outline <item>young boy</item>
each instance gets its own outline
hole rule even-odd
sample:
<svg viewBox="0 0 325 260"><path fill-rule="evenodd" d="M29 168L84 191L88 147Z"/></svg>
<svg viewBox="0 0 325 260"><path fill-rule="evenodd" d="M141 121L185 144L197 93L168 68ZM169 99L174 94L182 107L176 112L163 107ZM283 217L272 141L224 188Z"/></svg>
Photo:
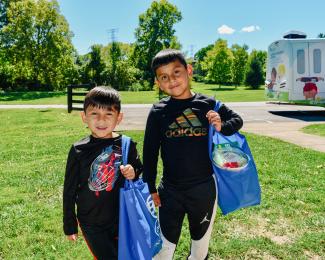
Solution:
<svg viewBox="0 0 325 260"><path fill-rule="evenodd" d="M161 51L153 58L152 67L156 77L156 83L169 97L163 99L152 107L147 120L144 143L143 158L144 171L143 178L148 184L156 206L159 206L159 217L162 234L163 248L155 259L171 260L180 236L184 216L187 214L192 241L190 254L188 259L202 260L207 259L209 243L217 205L217 191L210 159L208 152L208 129L210 123L224 135L230 135L238 131L243 126L242 118L223 104L218 112L213 111L216 101L203 95L193 93L190 88L190 79L192 75L192 67L187 65L184 57L179 50L166 49ZM160 148L163 165L163 176L157 192L155 185L157 173L157 163Z"/></svg>
<svg viewBox="0 0 325 260"><path fill-rule="evenodd" d="M78 229L78 223L88 246L95 258L100 259L117 259L117 250L118 246L117 239L118 233L119 199L119 190L124 184L124 179L133 179L138 177L142 170L142 166L137 152L135 143L131 142L128 157L129 164L122 166L121 140L121 136L113 132L122 119L122 113L120 113L121 104L119 94L113 88L99 87L94 87L86 96L84 102L84 110L81 114L82 120L89 128L91 135L75 143L71 148L68 157L65 176L63 196L63 221L64 232L69 240L74 241L77 239ZM77 207L77 215L75 212L75 204Z"/></svg>

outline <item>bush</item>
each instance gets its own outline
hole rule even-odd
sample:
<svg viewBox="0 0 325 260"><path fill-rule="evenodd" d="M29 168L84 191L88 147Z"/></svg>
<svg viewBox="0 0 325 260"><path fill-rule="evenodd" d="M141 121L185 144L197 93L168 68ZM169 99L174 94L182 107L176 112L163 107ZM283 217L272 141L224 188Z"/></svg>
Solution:
<svg viewBox="0 0 325 260"><path fill-rule="evenodd" d="M128 91L148 91L152 90L152 88L149 82L147 81L143 81L141 82L137 82L132 84L132 85L127 88Z"/></svg>
<svg viewBox="0 0 325 260"><path fill-rule="evenodd" d="M204 82L204 76L198 74L194 74L192 78L195 82Z"/></svg>

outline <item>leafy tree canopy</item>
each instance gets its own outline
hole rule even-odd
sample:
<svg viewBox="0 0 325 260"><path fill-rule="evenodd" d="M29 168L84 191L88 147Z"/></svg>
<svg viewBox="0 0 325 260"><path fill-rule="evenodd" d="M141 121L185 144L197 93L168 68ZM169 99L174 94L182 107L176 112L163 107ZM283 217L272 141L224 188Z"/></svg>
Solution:
<svg viewBox="0 0 325 260"><path fill-rule="evenodd" d="M203 64L204 68L207 72L206 79L211 82L218 83L216 84L228 83L232 81L231 68L233 60L233 55L230 49L228 48L226 40L218 39L213 48L208 52Z"/></svg>
<svg viewBox="0 0 325 260"><path fill-rule="evenodd" d="M248 68L246 73L245 84L252 87L254 89L258 89L260 86L264 81L264 74L261 62L260 61L258 56L253 54L252 56L252 53L248 63Z"/></svg>
<svg viewBox="0 0 325 260"><path fill-rule="evenodd" d="M53 88L59 88L67 82L74 68L73 63L73 47L71 41L72 33L70 32L68 24L65 19L60 13L59 5L56 0L22 0L10 2L7 12L8 23L1 30L2 34L1 41L6 48L5 55L7 60L13 65L12 80L17 84L29 85L30 87L39 89L41 85Z"/></svg>
<svg viewBox="0 0 325 260"><path fill-rule="evenodd" d="M234 45L233 45L231 49L233 54L232 73L233 79L233 83L237 85L236 86L240 85L243 81L245 76L245 70L248 58L248 52L247 54L248 46L246 45L240 46L236 44Z"/></svg>
<svg viewBox="0 0 325 260"><path fill-rule="evenodd" d="M161 0L159 1L153 1L149 9L143 14L139 15L139 25L135 32L136 42L135 41L134 58L138 68L143 71L143 79L147 80L152 83L154 82L154 76L151 70L151 62L156 53L165 48L179 48L181 47L176 38L175 33L174 25L182 19L182 17L176 6L171 4L165 0Z"/></svg>

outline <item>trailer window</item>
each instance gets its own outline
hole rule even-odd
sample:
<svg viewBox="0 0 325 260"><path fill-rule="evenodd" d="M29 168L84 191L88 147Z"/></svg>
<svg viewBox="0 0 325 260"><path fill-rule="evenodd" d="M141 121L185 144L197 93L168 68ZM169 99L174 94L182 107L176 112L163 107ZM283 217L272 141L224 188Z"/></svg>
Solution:
<svg viewBox="0 0 325 260"><path fill-rule="evenodd" d="M314 73L321 73L321 50L319 49L314 49L313 52L313 59Z"/></svg>
<svg viewBox="0 0 325 260"><path fill-rule="evenodd" d="M304 74L305 72L305 53L303 49L299 50L297 50L297 72L300 74Z"/></svg>

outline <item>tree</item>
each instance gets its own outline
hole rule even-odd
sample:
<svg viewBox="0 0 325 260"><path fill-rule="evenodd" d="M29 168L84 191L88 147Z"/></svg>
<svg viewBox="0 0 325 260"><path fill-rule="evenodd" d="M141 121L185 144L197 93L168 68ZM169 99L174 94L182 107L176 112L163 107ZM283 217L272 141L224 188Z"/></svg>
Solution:
<svg viewBox="0 0 325 260"><path fill-rule="evenodd" d="M5 56L5 53L3 48L0 48L0 88L5 89L3 90L9 89L12 85L12 78L11 78L13 67L8 61Z"/></svg>
<svg viewBox="0 0 325 260"><path fill-rule="evenodd" d="M9 1L11 0L1 0L0 5L0 31L6 24L7 26L8 21L7 16L7 10L9 6Z"/></svg>
<svg viewBox="0 0 325 260"><path fill-rule="evenodd" d="M212 44L209 45L199 50L199 51L195 53L194 58L195 63L194 68L194 74L193 78L198 81L202 81L203 80L207 73L205 69L203 68L204 66L202 65L207 54L207 52L213 49L214 45Z"/></svg>
<svg viewBox="0 0 325 260"><path fill-rule="evenodd" d="M125 60L129 60L133 57L132 56L134 49L134 45L126 43L119 42L115 42L116 45L117 43L120 53L121 59ZM102 57L105 62L109 61L111 58L111 53L113 42L112 42L102 47Z"/></svg>
<svg viewBox="0 0 325 260"><path fill-rule="evenodd" d="M220 39L216 41L216 42L213 48L208 52L203 64L204 69L206 69L207 73L206 80L215 83L219 84L226 83L230 83L232 80L231 69L233 57L231 50L227 46L227 41Z"/></svg>
<svg viewBox="0 0 325 260"><path fill-rule="evenodd" d="M236 86L240 85L243 81L245 77L245 72L246 64L248 59L248 55L247 51L248 47L247 45L241 46L240 46L236 44L232 46L232 52L234 59L233 57L232 70L233 82Z"/></svg>
<svg viewBox="0 0 325 260"><path fill-rule="evenodd" d="M317 38L325 38L325 33L321 33L319 34L318 34Z"/></svg>
<svg viewBox="0 0 325 260"><path fill-rule="evenodd" d="M156 53L165 48L179 48L180 44L177 41L173 27L175 23L179 22L182 18L181 14L178 10L177 7L171 4L166 0L162 0L158 1L153 1L151 5L147 11L139 16L139 26L136 30L135 35L136 39L133 59L135 60L138 69L143 72L142 79L147 80L152 84L154 83L154 76L151 70L151 62Z"/></svg>
<svg viewBox="0 0 325 260"><path fill-rule="evenodd" d="M11 2L7 11L8 23L2 29L2 43L5 48L5 54L6 58L13 67L12 78L14 84L24 86L28 85L29 88L38 89L45 87L52 89L56 89L61 88L70 81L71 72L74 68L73 63L73 47L71 41L72 34L69 30L69 26L65 19L60 13L59 6L56 0L19 0L21 1Z"/></svg>
<svg viewBox="0 0 325 260"><path fill-rule="evenodd" d="M90 62L90 53L84 54L85 55L80 55L77 53L75 53L75 61L74 63L76 68L77 74L77 80L76 84L86 84L91 83L90 75L88 75L88 65Z"/></svg>
<svg viewBox="0 0 325 260"><path fill-rule="evenodd" d="M89 54L89 61L87 65L86 66L86 71L88 78L91 83L95 83L97 85L102 85L104 82L103 73L105 69L105 64L101 56L101 50L102 46L100 45L94 45L92 46L91 47L91 51Z"/></svg>
<svg viewBox="0 0 325 260"><path fill-rule="evenodd" d="M121 59L122 54L118 44L116 42L112 42L110 53L111 61L111 81L110 81L113 87L114 87L117 89L119 89L119 79L117 74L118 70L117 72L118 63Z"/></svg>
<svg viewBox="0 0 325 260"><path fill-rule="evenodd" d="M114 70L111 63L109 64L104 72L104 75L107 81L107 84L111 85L113 87L118 90L129 90L129 88L132 84L136 82L136 77L139 72L135 67L131 66L129 66L128 62L124 60L121 60L116 63Z"/></svg>
<svg viewBox="0 0 325 260"><path fill-rule="evenodd" d="M12 66L11 66L6 57L4 47L2 33L2 28L8 23L7 14L7 10L9 6L9 0L4 0L0 1L0 88L6 89L10 87L11 78L10 78Z"/></svg>
<svg viewBox="0 0 325 260"><path fill-rule="evenodd" d="M248 68L246 74L245 83L247 86L251 86L254 89L258 89L260 86L264 81L264 75L261 63L258 58L259 57L254 55L249 59Z"/></svg>
<svg viewBox="0 0 325 260"><path fill-rule="evenodd" d="M253 50L252 51L249 57L249 59L251 59L256 58L259 62L262 68L263 74L263 79L265 78L266 70L266 65L267 53L266 51L256 50L255 49Z"/></svg>
<svg viewBox="0 0 325 260"><path fill-rule="evenodd" d="M126 90L131 84L136 82L136 77L139 72L131 63L128 57L130 50L126 44L116 43L118 42L113 42L110 46L109 53L109 58L107 61L107 67L104 74L108 84L109 84L113 87L118 90Z"/></svg>

